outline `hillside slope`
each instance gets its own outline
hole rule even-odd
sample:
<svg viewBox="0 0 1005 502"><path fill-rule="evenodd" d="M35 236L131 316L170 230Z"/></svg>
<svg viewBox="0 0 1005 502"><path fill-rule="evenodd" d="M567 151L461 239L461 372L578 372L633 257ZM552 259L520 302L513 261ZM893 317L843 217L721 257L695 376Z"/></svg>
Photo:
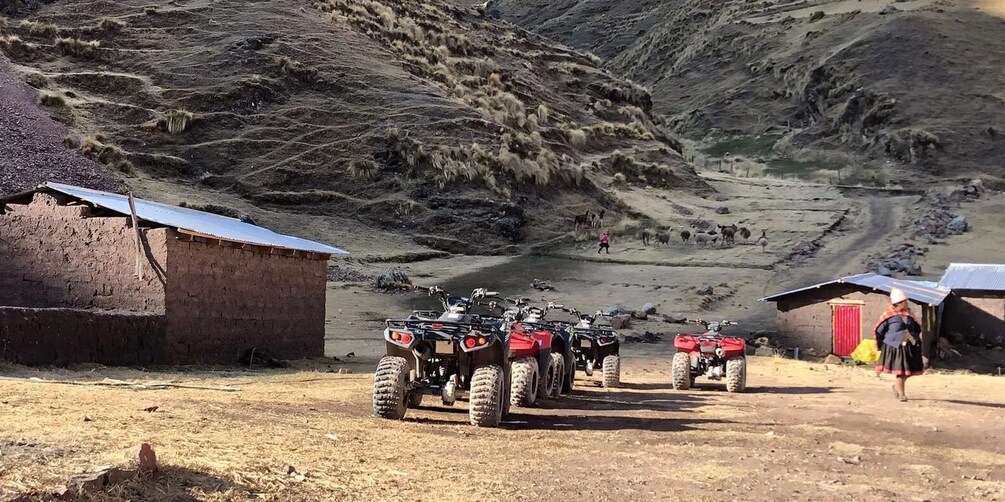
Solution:
<svg viewBox="0 0 1005 502"><path fill-rule="evenodd" d="M487 12L579 49L597 53L612 71L651 87L657 112L670 115L676 131L691 138L715 140L731 136L761 136L774 141L774 150L798 158L832 161L844 166L881 165L888 160L911 167L910 173L938 176L1005 175L1005 41L1004 9L1000 2L953 0L807 0L799 1L643 0L632 2L609 0L492 0Z"/></svg>
<svg viewBox="0 0 1005 502"><path fill-rule="evenodd" d="M106 165L128 185L149 179L233 193L271 210L355 218L376 227L398 229L426 246L463 252L500 252L519 242L544 240L562 234L573 213L603 207L617 211L617 201L604 189L620 171L626 180L666 187L709 190L679 155L662 125L652 120L650 96L639 87L613 77L588 57L492 20L474 10L434 1L348 0L325 1L179 0L155 6L146 1L58 1L38 6L25 19L0 18L0 48L24 81L39 89L39 103L76 133L69 140L85 155Z"/></svg>

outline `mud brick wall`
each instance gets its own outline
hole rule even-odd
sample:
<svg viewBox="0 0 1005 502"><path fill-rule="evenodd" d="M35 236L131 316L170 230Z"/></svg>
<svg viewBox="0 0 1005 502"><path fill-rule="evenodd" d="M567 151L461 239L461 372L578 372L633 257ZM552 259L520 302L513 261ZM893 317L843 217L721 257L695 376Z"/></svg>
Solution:
<svg viewBox="0 0 1005 502"><path fill-rule="evenodd" d="M8 205L8 213L0 216L0 306L90 308L157 313L164 313L164 278L156 273L166 262L166 229L144 229L146 248L144 259L144 281L135 276L135 253L134 232L124 217L83 218L84 206L59 206L55 197L45 194L35 194L31 205Z"/></svg>
<svg viewBox="0 0 1005 502"><path fill-rule="evenodd" d="M142 365L163 363L165 359L164 350L165 320L163 315L76 309L48 309L9 307L0 307L0 359L27 365L63 365L92 362L110 365Z"/></svg>
<svg viewBox="0 0 1005 502"><path fill-rule="evenodd" d="M211 363L234 364L244 350L254 347L267 350L276 357L284 359L319 357L324 353L325 279L327 261L271 254L222 245L212 242L194 242L169 237L166 301L168 353L172 363Z"/></svg>
<svg viewBox="0 0 1005 502"><path fill-rule="evenodd" d="M989 345L1000 346L1005 345L1005 292L998 292L956 291L947 299L943 316L944 333L961 335L967 343L975 345Z"/></svg>
<svg viewBox="0 0 1005 502"><path fill-rule="evenodd" d="M861 339L873 338L873 330L877 321L888 303L888 295L884 293L864 292L854 285L842 284L834 284L810 291L794 294L777 302L777 322L779 331L792 343L804 349L813 348L820 354L830 353L833 349L833 315L830 301L862 301ZM926 349L934 342L933 327L922 324L925 331L922 336ZM912 310L920 322L923 318L923 305L912 303Z"/></svg>

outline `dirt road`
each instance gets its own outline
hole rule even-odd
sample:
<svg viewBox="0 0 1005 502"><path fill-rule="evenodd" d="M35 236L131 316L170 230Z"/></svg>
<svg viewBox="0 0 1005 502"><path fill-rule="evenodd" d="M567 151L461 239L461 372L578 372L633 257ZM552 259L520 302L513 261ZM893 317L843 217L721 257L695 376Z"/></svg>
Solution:
<svg viewBox="0 0 1005 502"><path fill-rule="evenodd" d="M141 442L153 443L165 472L118 488L107 500L820 500L1003 500L1005 494L1005 424L999 419L1005 404L1000 378L957 375L926 376L909 382L910 403L894 402L886 379L878 379L867 370L753 357L749 393L735 396L709 384L687 393L669 390L666 354L671 348L664 344L627 347L624 389L605 390L583 380L574 394L532 410L518 409L501 430L469 427L463 402L451 409L432 404L409 412L404 421L386 421L370 417L371 359L352 363L353 375L326 374L322 365L285 372L164 374L109 370L45 373L14 367L14 375L92 381L108 376L142 381L165 380L239 388L238 393L183 389L146 391L0 380L0 494L46 492L93 464L126 464L129 451Z"/></svg>

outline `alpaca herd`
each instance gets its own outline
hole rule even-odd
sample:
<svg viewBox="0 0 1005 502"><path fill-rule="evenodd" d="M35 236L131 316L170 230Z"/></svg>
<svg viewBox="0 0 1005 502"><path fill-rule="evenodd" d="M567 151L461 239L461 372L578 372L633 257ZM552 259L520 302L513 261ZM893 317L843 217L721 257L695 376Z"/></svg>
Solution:
<svg viewBox="0 0 1005 502"><path fill-rule="evenodd" d="M700 247L708 247L718 243L720 247L736 245L736 236L740 237L744 243L748 242L752 234L751 229L734 224L728 225L717 225L713 228L705 227L699 231L698 225L692 224L691 228L695 230L682 229L679 234L682 245L688 245L693 242L693 245ZM656 247L670 245L670 234L666 231L654 231L644 228L640 233L640 237L644 246L649 246L652 242ZM765 253L768 242L766 230L762 230L761 236L755 241Z"/></svg>

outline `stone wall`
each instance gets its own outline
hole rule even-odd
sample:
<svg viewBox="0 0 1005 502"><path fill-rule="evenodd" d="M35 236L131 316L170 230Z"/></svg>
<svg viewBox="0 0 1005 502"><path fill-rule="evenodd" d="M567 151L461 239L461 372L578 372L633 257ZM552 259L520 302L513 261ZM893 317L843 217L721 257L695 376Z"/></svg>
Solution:
<svg viewBox="0 0 1005 502"><path fill-rule="evenodd" d="M264 349L282 360L324 356L325 283L327 261L273 254L259 248L245 249L228 243L187 241L174 235L168 239L168 256L166 302L168 353L172 363L235 363L243 351L252 348Z"/></svg>
<svg viewBox="0 0 1005 502"><path fill-rule="evenodd" d="M144 280L139 280L134 274L136 256L133 230L124 217L83 218L85 206L60 206L55 196L35 193L32 204L25 205L9 205L7 215L0 215L0 305L9 306L51 308L91 308L164 314L164 286L163 267L166 262L166 229L143 229L145 243Z"/></svg>
<svg viewBox="0 0 1005 502"><path fill-rule="evenodd" d="M830 302L841 301L862 302L861 339L873 338L873 328L889 302L887 293L862 291L859 287L847 284L833 284L811 291L793 294L777 302L777 319L779 332L787 338L789 342L804 349L813 347L820 354L830 353L833 348L833 316ZM924 328L923 339L926 354L935 340L932 331L934 327L924 319L926 307L912 302L912 310Z"/></svg>
<svg viewBox="0 0 1005 502"><path fill-rule="evenodd" d="M51 308L47 309L10 307L0 307L0 359L27 365L64 365L88 362L98 362L109 365L143 365L163 363L165 359L164 350L164 316L158 314Z"/></svg>
<svg viewBox="0 0 1005 502"><path fill-rule="evenodd" d="M957 291L948 298L943 316L944 333L949 334L954 338L961 337L966 343L981 346L990 345L997 346L1005 345L1005 293L966 291Z"/></svg>

